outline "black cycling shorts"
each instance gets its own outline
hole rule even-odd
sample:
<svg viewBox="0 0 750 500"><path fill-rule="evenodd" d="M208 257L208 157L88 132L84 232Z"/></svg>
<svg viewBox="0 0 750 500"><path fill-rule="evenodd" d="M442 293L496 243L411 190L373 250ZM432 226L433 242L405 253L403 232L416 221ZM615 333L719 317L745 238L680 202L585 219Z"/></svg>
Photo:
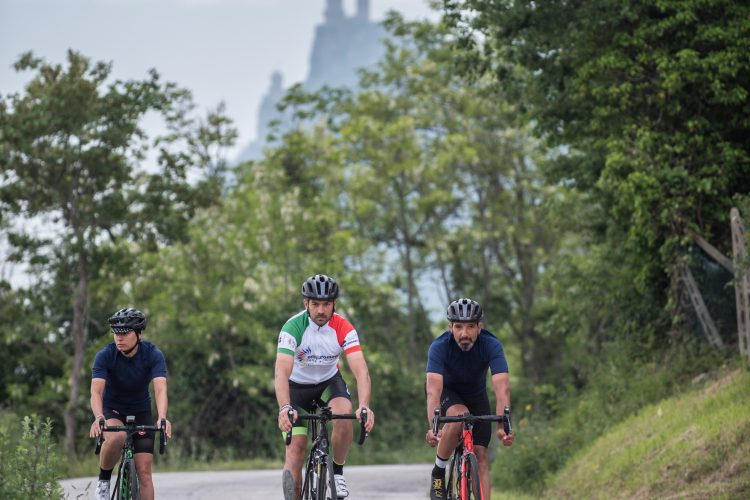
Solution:
<svg viewBox="0 0 750 500"><path fill-rule="evenodd" d="M476 416L485 415L491 415L489 399L486 391L474 396L466 396L459 393L448 388L444 387L440 399L441 414L445 417L447 409L456 404L462 404L466 406L471 414ZM492 427L490 422L476 422L473 428L473 436L474 444L479 446L488 447L491 439L492 431Z"/></svg>
<svg viewBox="0 0 750 500"><path fill-rule="evenodd" d="M155 432L149 431L150 432L137 433L133 435L134 453L148 453L153 454L154 450ZM104 407L103 412L106 419L118 419L123 426L126 421L127 414L115 409ZM154 425L151 410L134 414L136 424L141 425Z"/></svg>
<svg viewBox="0 0 750 500"><path fill-rule="evenodd" d="M310 413L316 408L324 406L332 399L338 397L343 397L352 400L347 385L340 373L338 370L335 375L326 381L316 384L301 384L289 381L291 405L300 413ZM293 435L302 434L307 434L307 421L299 420L295 423L292 433Z"/></svg>

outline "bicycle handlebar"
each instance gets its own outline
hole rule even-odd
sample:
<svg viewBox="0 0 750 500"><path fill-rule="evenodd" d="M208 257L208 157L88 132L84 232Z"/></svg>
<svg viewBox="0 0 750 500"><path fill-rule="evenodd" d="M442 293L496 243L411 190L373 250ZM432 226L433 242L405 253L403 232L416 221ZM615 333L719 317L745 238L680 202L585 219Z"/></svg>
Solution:
<svg viewBox="0 0 750 500"><path fill-rule="evenodd" d="M510 407L504 407L503 415L487 415L477 416L466 413L462 415L454 416L440 416L440 408L435 408L433 417L432 426L433 434L437 435L439 423L466 422L470 423L483 422L503 422L504 430L506 434L512 434L512 427L510 415Z"/></svg>
<svg viewBox="0 0 750 500"><path fill-rule="evenodd" d="M298 415L298 420L321 421L327 422L331 420L346 419L357 420L356 414L335 414L331 412L329 407L323 407L320 414L311 413L313 414ZM358 444L361 446L369 435L365 428L368 417L367 409L363 408L361 412L360 428L360 432L358 440ZM293 419L294 409L289 409L287 413L288 418L292 426L295 422ZM288 446L291 442L292 433L291 431L287 433L285 442Z"/></svg>
<svg viewBox="0 0 750 500"><path fill-rule="evenodd" d="M163 456L167 444L166 429L166 419L161 419L161 426L159 427L151 425L136 425L134 421L130 421L131 416L128 416L126 425L116 426L105 426L104 418L99 420L99 425L102 432L98 438L96 443L95 454L99 455L104 439L104 432L127 432L132 435L137 432L160 432L160 439L159 454Z"/></svg>

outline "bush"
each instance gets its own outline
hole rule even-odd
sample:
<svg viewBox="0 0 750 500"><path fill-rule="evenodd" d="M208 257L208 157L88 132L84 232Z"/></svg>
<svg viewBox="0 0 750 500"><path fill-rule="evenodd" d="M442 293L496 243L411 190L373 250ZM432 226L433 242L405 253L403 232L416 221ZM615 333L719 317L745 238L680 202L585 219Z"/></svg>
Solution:
<svg viewBox="0 0 750 500"><path fill-rule="evenodd" d="M46 499L58 499L62 497L62 491L57 481L62 477L60 460L57 454L57 449L52 438L52 424L49 418L42 422L38 416L25 416L22 421L19 429L17 423L0 422L0 465L0 498L9 500Z"/></svg>

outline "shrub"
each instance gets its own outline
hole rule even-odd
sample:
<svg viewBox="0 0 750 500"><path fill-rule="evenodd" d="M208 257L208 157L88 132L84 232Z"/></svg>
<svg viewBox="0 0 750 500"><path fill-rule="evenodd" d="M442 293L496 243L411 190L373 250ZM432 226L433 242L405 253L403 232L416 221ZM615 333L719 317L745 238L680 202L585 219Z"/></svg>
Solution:
<svg viewBox="0 0 750 500"><path fill-rule="evenodd" d="M46 499L60 499L63 493L57 481L61 476L61 462L58 456L56 446L52 438L52 424L49 418L42 422L38 416L25 416L21 422L20 430L17 424L0 424L0 463L4 465L0 469L0 498L9 500Z"/></svg>

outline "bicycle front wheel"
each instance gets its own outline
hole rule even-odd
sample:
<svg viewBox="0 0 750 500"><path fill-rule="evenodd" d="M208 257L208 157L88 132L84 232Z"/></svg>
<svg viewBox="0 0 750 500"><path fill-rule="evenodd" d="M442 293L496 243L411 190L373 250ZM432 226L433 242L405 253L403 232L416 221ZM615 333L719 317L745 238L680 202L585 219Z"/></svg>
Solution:
<svg viewBox="0 0 750 500"><path fill-rule="evenodd" d="M121 465L119 476L118 474L116 497L119 500L140 500L138 479L134 460L128 459Z"/></svg>
<svg viewBox="0 0 750 500"><path fill-rule="evenodd" d="M316 500L328 500L327 493L332 483L334 484L334 488L331 492L331 498L335 500L336 498L335 487L335 483L333 483L333 471L332 460L330 456L327 456L318 463L318 474L317 495Z"/></svg>
<svg viewBox="0 0 750 500"><path fill-rule="evenodd" d="M479 473L478 459L474 453L469 453L466 458L466 469L468 488L468 495L467 500L471 499L476 500L483 500L483 494L481 490L481 483Z"/></svg>
<svg viewBox="0 0 750 500"><path fill-rule="evenodd" d="M445 486L446 498L448 500L459 500L459 495L461 471L461 454L458 450L454 452L449 463L447 473L447 478Z"/></svg>

